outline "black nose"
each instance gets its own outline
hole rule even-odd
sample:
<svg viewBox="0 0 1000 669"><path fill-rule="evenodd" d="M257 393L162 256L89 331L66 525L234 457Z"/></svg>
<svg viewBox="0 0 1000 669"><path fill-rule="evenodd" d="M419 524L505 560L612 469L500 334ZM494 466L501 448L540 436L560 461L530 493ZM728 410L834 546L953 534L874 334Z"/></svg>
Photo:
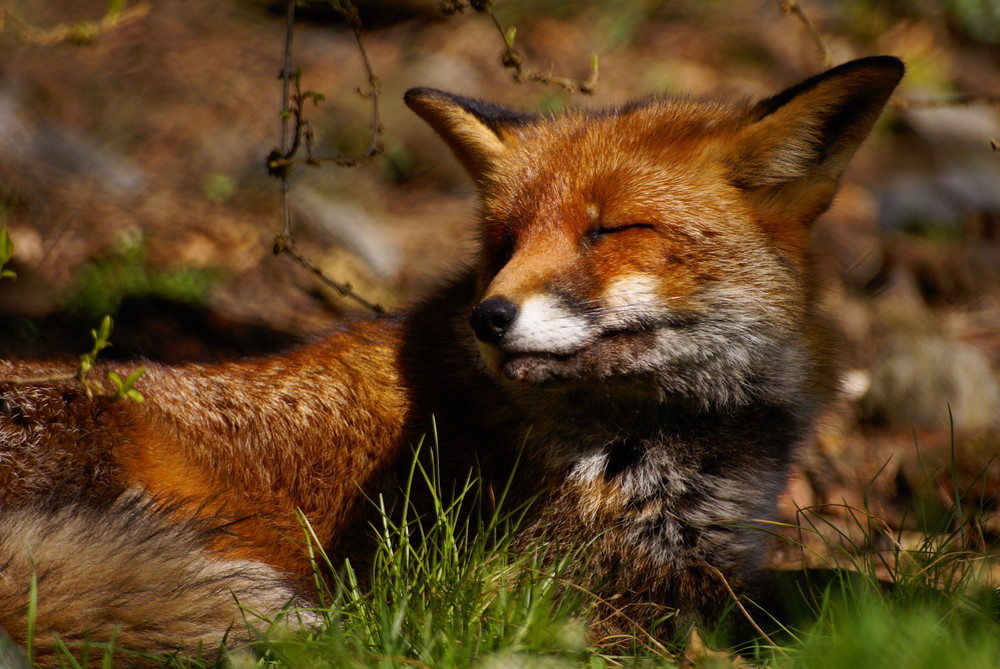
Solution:
<svg viewBox="0 0 1000 669"><path fill-rule="evenodd" d="M494 297L484 301L474 308L471 315L470 324L477 338L482 342L493 344L498 342L506 333L518 315L518 306L501 297Z"/></svg>

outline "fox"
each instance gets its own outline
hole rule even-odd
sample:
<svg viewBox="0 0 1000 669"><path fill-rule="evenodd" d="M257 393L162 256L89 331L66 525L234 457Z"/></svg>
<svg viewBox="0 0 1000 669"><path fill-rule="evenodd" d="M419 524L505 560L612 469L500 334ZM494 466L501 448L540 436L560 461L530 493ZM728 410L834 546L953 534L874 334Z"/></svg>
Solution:
<svg viewBox="0 0 1000 669"><path fill-rule="evenodd" d="M419 441L434 431L442 481L463 481L474 469L488 486L508 481L513 499L530 501L517 545L558 552L586 540L588 587L633 618L650 603L698 618L719 612L732 593L752 589L766 566L767 533L797 454L838 392L837 357L820 305L822 287L809 229L831 203L847 164L870 132L904 73L904 64L890 55L849 61L760 100L725 101L687 97L650 97L605 110L576 109L548 117L426 87L408 90L404 101L449 147L479 189L478 244L474 259L401 314L351 318L285 352L236 361L168 366L149 362L136 385L145 402L122 401L57 376L66 369L53 362L0 361L0 626L22 647L28 642L29 599L34 597L32 655L40 667L54 664L60 643L106 643L146 654L185 653L248 640L243 612L310 606L313 571L296 514L301 512L331 560L368 565L375 498L397 499ZM97 374L128 371L111 362Z"/></svg>

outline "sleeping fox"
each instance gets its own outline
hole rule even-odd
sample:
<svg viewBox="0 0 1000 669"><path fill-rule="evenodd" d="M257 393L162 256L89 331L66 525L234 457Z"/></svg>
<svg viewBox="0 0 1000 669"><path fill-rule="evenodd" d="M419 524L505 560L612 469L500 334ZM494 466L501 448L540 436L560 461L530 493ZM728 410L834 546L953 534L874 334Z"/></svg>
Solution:
<svg viewBox="0 0 1000 669"><path fill-rule="evenodd" d="M882 56L848 62L761 101L728 103L687 99L647 99L606 111L574 111L546 118L431 89L411 89L404 99L449 145L477 185L481 196L478 255L470 266L404 314L347 321L331 332L281 354L229 363L149 367L138 384L144 404L89 395L77 381L23 381L66 371L44 362L0 362L0 627L25 644L30 582L36 576L35 659L52 662L55 636L67 643L88 639L146 652L178 652L239 639L240 604L256 611L275 611L290 602L308 602L309 559L298 542L297 508L304 513L332 559L364 564L373 498L396 495L419 440L436 424L443 480L463 480L474 465L487 483L512 474L516 499L535 499L520 544L566 546L585 537L601 593L638 604L653 602L696 614L714 611L731 587L751 587L766 551L758 524L772 518L797 447L809 438L816 415L833 396L837 375L818 310L815 271L808 249L811 224L829 205L846 164L871 129L905 69L899 59Z"/></svg>

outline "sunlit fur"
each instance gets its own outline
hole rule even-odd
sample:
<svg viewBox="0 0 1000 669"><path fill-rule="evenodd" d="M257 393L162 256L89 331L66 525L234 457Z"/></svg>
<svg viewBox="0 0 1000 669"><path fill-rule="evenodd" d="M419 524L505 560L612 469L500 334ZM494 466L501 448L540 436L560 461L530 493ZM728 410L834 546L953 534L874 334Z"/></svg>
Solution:
<svg viewBox="0 0 1000 669"><path fill-rule="evenodd" d="M401 316L355 320L281 355L216 365L150 366L138 385L144 404L86 396L78 381L16 382L12 378L49 376L67 367L41 363L0 363L0 599L4 629L24 644L31 564L39 578L38 653L51 658L54 638L105 641L120 627L119 643L141 650L191 650L243 619L237 602L269 612L308 593L312 571L293 512L302 509L334 563L348 557L364 577L373 547L370 528L379 498L393 509L417 443L436 426L443 489L452 491L474 467L491 493L499 491L517 462L508 503L535 499L517 545L558 551L585 540L585 585L644 625L649 603L712 616L733 588L753 588L765 551L760 523L771 519L797 446L809 438L818 412L830 400L837 376L817 304L813 263L807 250L810 224L829 204L846 163L869 131L904 70L898 59L879 57L848 63L758 103L652 99L605 111L576 111L548 119L429 89L411 89L405 101L443 137L476 182L482 195L479 255L473 265ZM125 601L108 594L124 580L131 584Z"/></svg>

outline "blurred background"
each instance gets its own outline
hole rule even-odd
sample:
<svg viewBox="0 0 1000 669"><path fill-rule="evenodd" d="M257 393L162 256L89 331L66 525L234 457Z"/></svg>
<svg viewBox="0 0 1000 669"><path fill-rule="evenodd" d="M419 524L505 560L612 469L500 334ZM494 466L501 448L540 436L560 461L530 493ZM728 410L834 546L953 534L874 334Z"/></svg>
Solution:
<svg viewBox="0 0 1000 669"><path fill-rule="evenodd" d="M477 202L470 182L439 140L401 102L407 87L431 86L528 110L555 112L567 106L605 107L647 94L765 97L825 68L821 40L833 65L865 55L894 54L907 61L908 75L872 137L854 160L834 205L816 226L816 248L829 284L826 306L844 342L845 396L825 419L783 502L785 520L800 524L809 508L811 536L849 537L873 515L886 521L885 545L868 546L876 551L918 540L929 519L950 525L962 547L999 545L1000 431L1000 3L991 0L801 0L807 20L776 0L496 2L493 14L533 72L586 80L596 55L600 82L591 96L536 82L516 83L501 61L505 43L492 17L459 3L434 0L372 0L358 4L370 67L378 78L382 152L355 167L294 165L289 181L294 241L326 274L390 309L407 305L470 256ZM272 351L328 326L357 308L272 246L282 226L281 184L265 170L265 157L281 144L285 3L260 0L177 0L122 4L105 0L16 0L4 4L0 34L0 221L13 240L15 280L0 281L0 354L7 356L74 356L90 348L89 332L106 313L115 317L114 345L101 356L167 361L218 360ZM297 9L293 61L304 89L324 96L304 104L317 156L362 154L372 138L368 79L351 26L332 2L313 2ZM776 561L800 561L807 552L788 542L778 545Z"/></svg>

